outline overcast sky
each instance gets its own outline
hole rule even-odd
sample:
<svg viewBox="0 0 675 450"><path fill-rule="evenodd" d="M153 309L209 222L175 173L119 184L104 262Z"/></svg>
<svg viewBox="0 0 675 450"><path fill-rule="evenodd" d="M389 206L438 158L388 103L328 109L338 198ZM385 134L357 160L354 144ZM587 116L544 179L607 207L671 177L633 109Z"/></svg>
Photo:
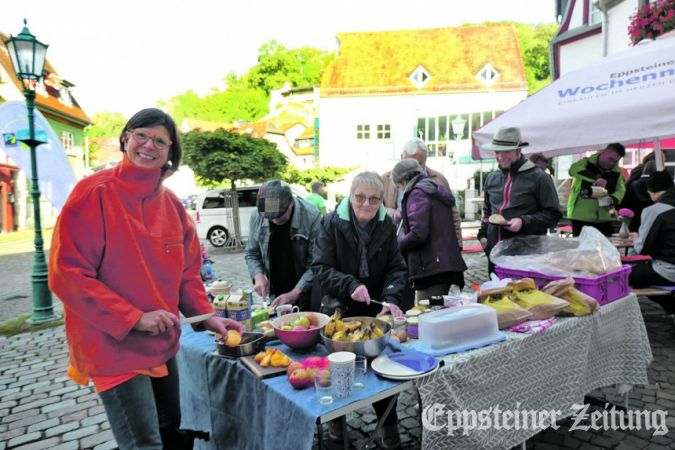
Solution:
<svg viewBox="0 0 675 450"><path fill-rule="evenodd" d="M62 77L75 84L74 96L89 115L105 111L117 111L127 115L190 89L204 95L213 87L222 87L222 79L229 72L243 73L255 63L258 49L265 42L275 38L288 48L304 46L326 49L335 49L335 34L341 32L443 27L487 21L512 21L532 23L551 23L555 21L554 0L343 0L338 1L308 0L250 0L246 1L212 0L22 0L2 1L0 17L0 30L16 35L21 31L24 17L28 19L28 27L37 38L49 46L47 57Z"/></svg>

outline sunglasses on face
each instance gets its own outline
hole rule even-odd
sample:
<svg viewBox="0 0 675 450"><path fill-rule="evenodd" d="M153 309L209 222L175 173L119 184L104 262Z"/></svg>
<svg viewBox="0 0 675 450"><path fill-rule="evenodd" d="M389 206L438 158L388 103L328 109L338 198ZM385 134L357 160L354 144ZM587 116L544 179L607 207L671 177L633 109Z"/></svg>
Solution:
<svg viewBox="0 0 675 450"><path fill-rule="evenodd" d="M132 130L128 132L133 138L137 144L142 145L146 144L151 139L153 144L158 150L166 150L171 146L172 142L164 139L160 137L151 137L144 132L135 130Z"/></svg>
<svg viewBox="0 0 675 450"><path fill-rule="evenodd" d="M354 198L358 205L359 204L364 204L367 199L368 204L373 205L373 206L378 204L381 200L381 198L376 196L366 197L365 195L361 194L356 194L355 193Z"/></svg>

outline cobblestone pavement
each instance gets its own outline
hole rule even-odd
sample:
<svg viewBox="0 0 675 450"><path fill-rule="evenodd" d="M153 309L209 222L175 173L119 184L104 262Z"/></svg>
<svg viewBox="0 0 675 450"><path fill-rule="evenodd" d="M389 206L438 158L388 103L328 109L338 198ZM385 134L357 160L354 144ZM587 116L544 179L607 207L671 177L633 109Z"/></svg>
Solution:
<svg viewBox="0 0 675 450"><path fill-rule="evenodd" d="M92 389L76 385L65 376L67 354L63 326L52 329L9 337L0 337L0 449L111 449L116 447L101 402ZM667 422L670 432L665 436L652 436L652 431L569 431L570 421L562 421L558 430L548 429L527 441L527 448L538 450L622 448L675 449L675 333L672 319L658 306L645 299L640 299L641 305L655 360L649 369L649 385L636 387L630 394L630 408L652 410L661 409L669 411ZM0 287L0 322L31 310L29 273L32 263L32 253L0 257L0 271L3 275ZM416 406L416 397L412 392L400 395L398 413L403 449L420 449L421 425ZM238 287L245 287L249 284L242 253L234 253L208 247L218 273ZM349 434L353 448L362 449L364 440L375 427L375 416L371 407L348 415ZM466 275L467 282L485 280L486 259L480 253L466 256L469 269ZM599 399L623 404L623 398L618 398L613 388L606 388L592 393ZM328 441L328 449L342 448L338 444Z"/></svg>

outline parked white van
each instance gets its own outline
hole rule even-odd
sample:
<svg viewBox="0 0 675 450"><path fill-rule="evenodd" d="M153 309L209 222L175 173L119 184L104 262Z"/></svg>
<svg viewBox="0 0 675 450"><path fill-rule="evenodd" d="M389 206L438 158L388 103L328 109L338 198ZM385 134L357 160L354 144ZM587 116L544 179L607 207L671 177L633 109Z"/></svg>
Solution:
<svg viewBox="0 0 675 450"><path fill-rule="evenodd" d="M233 201L230 189L217 189L208 191L199 195L195 203L196 211L194 217L199 238L208 240L214 247L224 247L235 235L232 205ZM244 242L248 238L251 214L257 214L257 194L261 184L237 187L241 237ZM292 187L293 195L305 199L306 195Z"/></svg>

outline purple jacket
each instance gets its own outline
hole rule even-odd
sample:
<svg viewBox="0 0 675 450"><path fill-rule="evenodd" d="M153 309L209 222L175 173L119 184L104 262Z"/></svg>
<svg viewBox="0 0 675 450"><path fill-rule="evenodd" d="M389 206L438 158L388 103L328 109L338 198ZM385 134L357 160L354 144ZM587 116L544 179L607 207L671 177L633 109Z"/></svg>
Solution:
<svg viewBox="0 0 675 450"><path fill-rule="evenodd" d="M446 272L464 272L467 267L462 257L456 234L448 225L453 223L452 207L455 206L455 199L451 192L446 188L425 175L419 175L409 182L402 200L402 216L403 230L399 237L399 248L407 260L410 279L415 280Z"/></svg>

